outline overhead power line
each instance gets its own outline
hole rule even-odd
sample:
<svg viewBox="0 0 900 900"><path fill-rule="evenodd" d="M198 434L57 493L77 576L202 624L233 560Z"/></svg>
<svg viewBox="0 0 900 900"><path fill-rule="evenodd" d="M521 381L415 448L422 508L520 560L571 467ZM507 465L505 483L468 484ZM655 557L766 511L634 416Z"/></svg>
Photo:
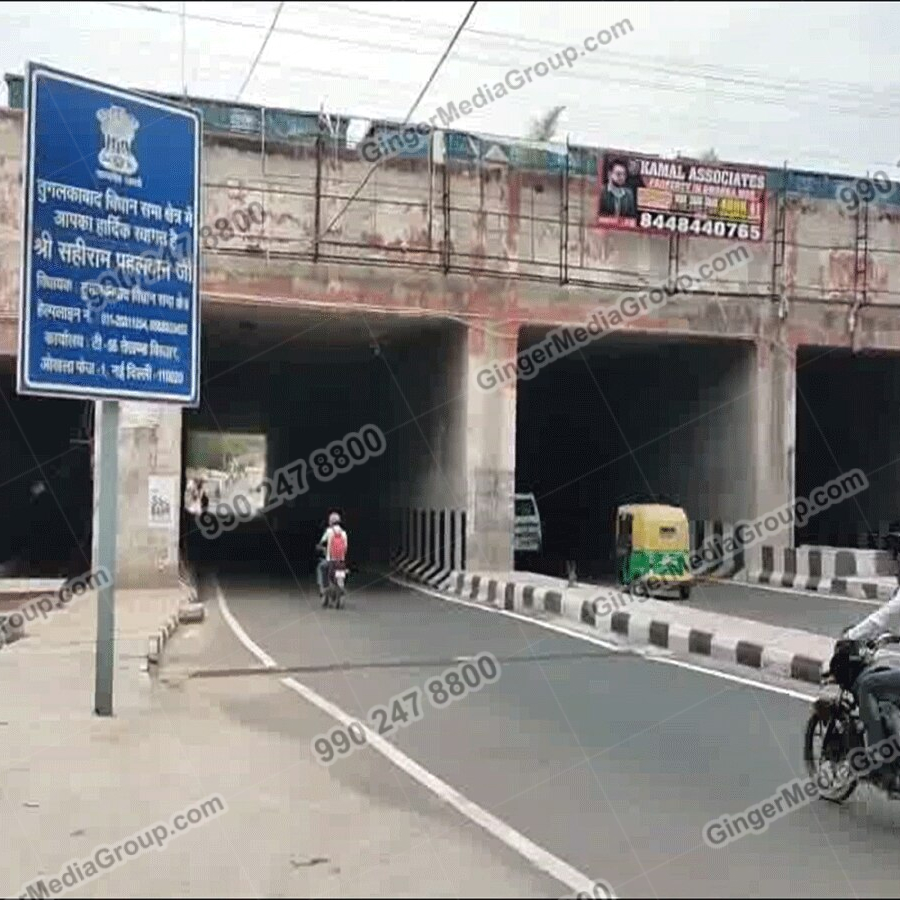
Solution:
<svg viewBox="0 0 900 900"><path fill-rule="evenodd" d="M444 62L453 48L478 4L478 0L473 0L465 16L453 36L447 47L435 66L429 78L410 108L402 124L407 125L422 99L433 82ZM381 158L371 166L367 174L344 204L323 233L323 237L329 233L334 225L368 182L381 160Z"/></svg>
<svg viewBox="0 0 900 900"><path fill-rule="evenodd" d="M276 10L271 23L259 50L243 83L234 100L239 100L247 86L257 66L277 23L279 17L284 7L285 2L280 2Z"/></svg>
<svg viewBox="0 0 900 900"><path fill-rule="evenodd" d="M882 110L888 109L894 100L892 89L874 90L855 83L823 80L815 81L800 79L768 79L753 71L662 57L628 54L617 47L614 56L600 56L585 61L593 67L622 67L660 73L667 77L704 79L706 90L715 90L708 82L760 90L776 91L783 94L792 91L813 93L820 102L822 97L854 104L853 111L857 111L860 102L873 104ZM426 34L422 27L442 30L444 34L425 35L432 40L442 40L451 26L440 23L423 23L413 18L357 9L346 4L323 2L318 5L342 10L351 15L406 24L413 33ZM519 50L515 45L528 44L536 48L560 51L560 45L551 41L505 32L471 28L467 33L494 46ZM410 48L386 44L382 41L365 41L334 35L322 34L285 26L277 32L395 53L418 53ZM259 23L195 13L187 17L215 24L260 30L266 26ZM175 11L145 3L135 4L113 0L101 0L104 4L125 9L169 15L179 15ZM459 56L461 60L476 62L486 65L499 65L480 57ZM573 77L587 77L569 73L561 73ZM722 93L732 99L738 95ZM835 109L840 112L852 111L847 109Z"/></svg>

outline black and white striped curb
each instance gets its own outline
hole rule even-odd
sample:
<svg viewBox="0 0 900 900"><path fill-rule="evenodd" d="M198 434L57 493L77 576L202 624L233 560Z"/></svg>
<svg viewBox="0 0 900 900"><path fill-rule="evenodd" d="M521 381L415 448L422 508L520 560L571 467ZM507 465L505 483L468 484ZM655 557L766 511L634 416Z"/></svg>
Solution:
<svg viewBox="0 0 900 900"><path fill-rule="evenodd" d="M157 665L161 662L163 652L166 645L177 630L179 625L179 614L176 612L167 617L164 623L159 629L156 634L150 636L147 657L147 661L152 664Z"/></svg>
<svg viewBox="0 0 900 900"><path fill-rule="evenodd" d="M754 583L791 588L858 599L888 601L898 586L898 581L895 573L896 563L886 551L880 551L805 547L791 548L762 545L744 574L743 580Z"/></svg>
<svg viewBox="0 0 900 900"><path fill-rule="evenodd" d="M441 585L430 585L452 596L520 613L542 612L582 623L632 644L650 645L677 653L710 658L758 670L771 670L778 675L819 685L823 668L828 666L831 654L822 654L822 658L793 653L774 646L768 647L758 643L691 627L681 622L648 617L639 613L622 610L598 614L598 601L569 595L562 590L514 581L506 581L463 572L453 572ZM636 601L623 593L606 589L604 595L607 600L614 595L620 597L622 607Z"/></svg>
<svg viewBox="0 0 900 900"><path fill-rule="evenodd" d="M195 574L190 567L182 563L179 568L179 584L183 598L179 603L177 611L169 615L158 631L150 636L148 642L147 663L154 665L160 665L164 649L181 624L202 622L205 618L205 605L198 601L198 582Z"/></svg>

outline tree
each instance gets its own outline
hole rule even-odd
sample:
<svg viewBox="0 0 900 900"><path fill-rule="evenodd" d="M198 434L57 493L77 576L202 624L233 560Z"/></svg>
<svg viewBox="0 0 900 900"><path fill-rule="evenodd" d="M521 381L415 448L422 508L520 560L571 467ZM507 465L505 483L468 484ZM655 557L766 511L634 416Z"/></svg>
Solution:
<svg viewBox="0 0 900 900"><path fill-rule="evenodd" d="M561 115L566 108L565 106L556 106L537 119L533 120L528 136L528 140L543 142L547 142L551 141L557 129Z"/></svg>
<svg viewBox="0 0 900 900"><path fill-rule="evenodd" d="M720 162L720 160L713 148L710 149L695 157L689 154L685 155L680 153L681 152L676 153L675 159L696 159L700 161L709 163Z"/></svg>

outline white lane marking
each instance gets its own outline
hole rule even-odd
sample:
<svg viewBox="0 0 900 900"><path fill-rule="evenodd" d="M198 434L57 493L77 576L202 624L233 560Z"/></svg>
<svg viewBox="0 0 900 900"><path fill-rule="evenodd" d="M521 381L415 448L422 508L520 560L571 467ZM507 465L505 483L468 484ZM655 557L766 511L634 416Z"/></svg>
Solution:
<svg viewBox="0 0 900 900"><path fill-rule="evenodd" d="M576 892L590 892L595 881L533 842L496 817L483 809L424 768L360 722L292 677L280 678L281 684L293 690L306 700L347 727L356 722L364 729L368 743L391 762L470 820L476 823L516 852L534 866ZM276 662L251 639L231 612L221 588L216 581L218 605L223 617L239 641L268 668L276 667Z"/></svg>
<svg viewBox="0 0 900 900"><path fill-rule="evenodd" d="M654 662L686 669L774 693L809 702L815 701L817 696L805 694L790 689L767 684L750 679L680 660L656 656L652 652L661 648L639 648L634 645L620 645L555 624L521 614L464 600L391 577L390 580L402 587L411 589L444 601L461 605L488 613L499 614L577 639L594 644L619 653L627 653Z"/></svg>
<svg viewBox="0 0 900 900"><path fill-rule="evenodd" d="M872 606L881 606L884 601L854 598L822 592L818 592L792 588L786 588L775 585L762 584L743 582L739 581L710 579L710 583L717 585L728 585L756 590L760 590L802 596L812 599L824 599L841 602L846 602Z"/></svg>

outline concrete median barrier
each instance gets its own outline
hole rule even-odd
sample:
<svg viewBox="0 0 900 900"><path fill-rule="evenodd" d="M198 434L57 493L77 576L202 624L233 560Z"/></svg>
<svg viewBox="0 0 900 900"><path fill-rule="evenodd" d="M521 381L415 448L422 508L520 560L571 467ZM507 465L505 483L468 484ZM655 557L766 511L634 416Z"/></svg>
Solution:
<svg viewBox="0 0 900 900"><path fill-rule="evenodd" d="M761 545L747 551L747 567L736 579L744 582L790 588L855 599L887 601L897 588L896 562L887 551L862 550L807 546L792 548Z"/></svg>
<svg viewBox="0 0 900 900"><path fill-rule="evenodd" d="M691 608L682 604L631 595L616 589L580 584L570 588L565 581L528 573L488 573L453 571L437 588L449 596L525 615L548 616L588 626L600 636L617 642L667 651L682 656L703 658L813 684L821 683L821 673L831 658L834 642L830 637ZM412 586L425 583L420 579L401 578Z"/></svg>

